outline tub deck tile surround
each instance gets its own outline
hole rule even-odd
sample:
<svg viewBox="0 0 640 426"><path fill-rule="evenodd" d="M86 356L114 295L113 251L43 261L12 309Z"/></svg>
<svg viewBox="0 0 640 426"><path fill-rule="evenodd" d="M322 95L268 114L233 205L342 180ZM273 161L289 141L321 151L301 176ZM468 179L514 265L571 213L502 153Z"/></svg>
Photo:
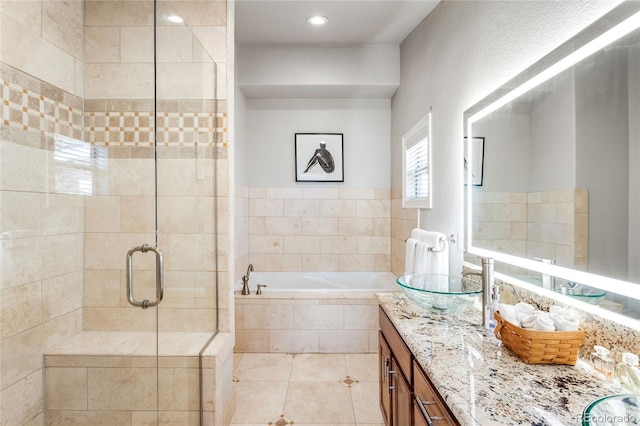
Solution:
<svg viewBox="0 0 640 426"><path fill-rule="evenodd" d="M527 365L507 349L491 334L487 334L480 324L480 310L472 307L454 316L438 316L416 306L400 293L377 294L380 304L453 413L461 424L482 426L490 424L556 424L569 425L580 424L583 409L593 400L607 394L621 393L623 389L616 384L605 382L590 372L586 363L579 361L576 366L558 365Z"/></svg>
<svg viewBox="0 0 640 426"><path fill-rule="evenodd" d="M262 295L249 294L245 296L235 293L236 335L236 344L235 351L242 352L323 353L377 353L377 301L373 292L268 292L266 288Z"/></svg>

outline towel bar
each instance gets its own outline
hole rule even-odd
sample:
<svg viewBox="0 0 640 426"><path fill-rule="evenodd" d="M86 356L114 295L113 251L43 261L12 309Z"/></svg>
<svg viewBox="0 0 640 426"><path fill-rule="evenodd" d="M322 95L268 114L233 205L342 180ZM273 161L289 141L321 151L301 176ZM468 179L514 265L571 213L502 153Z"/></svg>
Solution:
<svg viewBox="0 0 640 426"><path fill-rule="evenodd" d="M451 234L448 238L440 237L439 242L440 247L436 248L437 247L430 247L427 249L431 252L441 252L445 250L447 241L451 243L451 244L455 244L456 243L456 239L454 234Z"/></svg>
<svg viewBox="0 0 640 426"><path fill-rule="evenodd" d="M427 249L431 252L443 252L446 247L444 243L447 241L452 244L456 244L456 239L454 234L449 234L451 235L447 238L440 237L439 241L441 244L439 245L443 246L440 248L430 247ZM407 240L407 239L403 240L406 244Z"/></svg>

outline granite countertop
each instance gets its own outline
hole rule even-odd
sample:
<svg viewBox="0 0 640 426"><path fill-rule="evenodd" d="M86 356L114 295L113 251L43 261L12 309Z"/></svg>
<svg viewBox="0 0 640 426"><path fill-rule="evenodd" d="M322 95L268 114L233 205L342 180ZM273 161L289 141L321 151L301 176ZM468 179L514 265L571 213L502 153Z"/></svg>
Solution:
<svg viewBox="0 0 640 426"><path fill-rule="evenodd" d="M485 331L481 325L480 309L474 306L460 313L444 317L421 308L410 301L401 293L378 293L377 297L380 304L459 422L463 425L519 424L524 425L580 425L583 409L593 400L604 395L623 393L623 389L616 384L607 382L594 375L587 363L579 360L576 366L564 365L528 365L502 345L490 332Z"/></svg>

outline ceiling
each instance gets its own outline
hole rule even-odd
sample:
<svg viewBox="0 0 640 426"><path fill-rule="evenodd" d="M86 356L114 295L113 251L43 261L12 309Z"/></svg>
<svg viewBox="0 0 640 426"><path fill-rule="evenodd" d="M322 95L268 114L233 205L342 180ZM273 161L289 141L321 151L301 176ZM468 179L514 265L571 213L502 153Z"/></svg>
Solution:
<svg viewBox="0 0 640 426"><path fill-rule="evenodd" d="M400 44L409 33L430 13L440 0L331 0L327 1L307 0L235 0L235 32L236 42L240 44L289 45ZM328 24L321 27L313 27L306 22L306 18L312 15L321 15L329 18Z"/></svg>

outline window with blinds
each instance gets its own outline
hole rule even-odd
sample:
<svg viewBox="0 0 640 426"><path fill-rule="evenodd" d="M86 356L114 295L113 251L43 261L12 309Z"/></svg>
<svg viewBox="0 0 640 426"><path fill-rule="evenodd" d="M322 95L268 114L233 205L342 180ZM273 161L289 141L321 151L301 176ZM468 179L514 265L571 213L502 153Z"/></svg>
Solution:
<svg viewBox="0 0 640 426"><path fill-rule="evenodd" d="M431 130L431 112L404 135L402 139L403 145L403 207L408 208L431 208L431 157L430 152Z"/></svg>
<svg viewBox="0 0 640 426"><path fill-rule="evenodd" d="M89 143L58 134L54 134L55 183L55 191L59 193L83 195L90 195L96 193L100 193L97 188L99 172L107 168L107 147L93 146ZM102 187L108 183L106 179L102 179Z"/></svg>

